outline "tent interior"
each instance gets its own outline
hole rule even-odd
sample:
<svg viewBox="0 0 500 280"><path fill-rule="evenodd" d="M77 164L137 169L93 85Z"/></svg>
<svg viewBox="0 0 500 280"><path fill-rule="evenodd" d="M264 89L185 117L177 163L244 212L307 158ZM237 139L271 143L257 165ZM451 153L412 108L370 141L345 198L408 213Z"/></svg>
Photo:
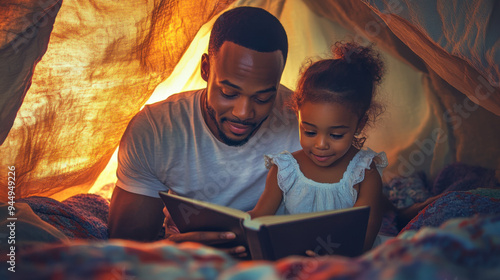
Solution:
<svg viewBox="0 0 500 280"><path fill-rule="evenodd" d="M8 182L9 170L15 170L15 187L10 194L6 185L0 193L0 201L19 200L35 196L49 198L61 202L79 194L94 193L109 200L116 178L117 150L120 139L129 121L145 105L162 100L175 93L206 87L200 76L200 58L207 49L211 26L220 13L237 6L253 6L265 8L281 21L288 35L289 53L281 84L294 91L302 66L308 61L329 57L331 45L340 40L351 40L364 44L374 43L383 56L386 66L386 73L377 98L386 108L378 122L371 128L365 145L376 151L385 151L389 160L383 179L386 184L397 178L409 178L418 173L424 185L432 185L446 167L455 164L484 171L497 188L500 177L500 2L492 0L477 1L343 0L306 1L296 0L265 0L147 1L8 0L0 2L0 141L1 182ZM189 251L192 258L204 261L219 273L232 266L227 256L223 267L206 256L205 248L192 245L178 245L179 250ZM271 272L259 266L240 268L260 273L292 273L294 259L271 265ZM330 265L330 273L368 273L355 270L335 272L334 265L354 265L353 261L332 257L320 260ZM500 241L496 238L488 248L477 245L483 254L497 254L496 263L500 263ZM448 260L439 268L448 272L469 268L462 262ZM49 273L50 267L27 266L25 271ZM158 247L138 247L124 242L138 250L163 250ZM490 263L484 264L486 272L497 271ZM498 211L500 196L490 200ZM319 273L316 268L293 273ZM500 226L497 214L495 228L497 237ZM27 260L34 262L42 259L27 255ZM379 249L379 258L390 258ZM145 272L134 266L133 273ZM484 217L472 217L485 223ZM449 225L450 234L457 230ZM475 187L486 187L469 181ZM365 258L377 258L373 253Z"/></svg>

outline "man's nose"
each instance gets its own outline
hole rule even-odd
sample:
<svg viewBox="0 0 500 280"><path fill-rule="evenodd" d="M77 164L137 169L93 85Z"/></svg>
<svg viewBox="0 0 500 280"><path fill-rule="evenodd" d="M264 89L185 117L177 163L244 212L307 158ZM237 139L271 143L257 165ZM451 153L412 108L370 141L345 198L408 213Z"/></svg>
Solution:
<svg viewBox="0 0 500 280"><path fill-rule="evenodd" d="M248 120L254 117L254 108L253 108L251 100L249 98L240 96L235 102L233 109L233 115L237 118L242 121Z"/></svg>

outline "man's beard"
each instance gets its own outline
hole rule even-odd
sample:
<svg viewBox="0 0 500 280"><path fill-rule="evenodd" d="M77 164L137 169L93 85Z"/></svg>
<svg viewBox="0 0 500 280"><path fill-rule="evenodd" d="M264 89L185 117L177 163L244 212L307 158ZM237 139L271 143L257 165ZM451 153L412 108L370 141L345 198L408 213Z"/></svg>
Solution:
<svg viewBox="0 0 500 280"><path fill-rule="evenodd" d="M233 140L226 136L219 125L219 122L217 122L215 110L209 105L207 99L206 105L206 109L209 116L215 124L217 129L218 135L222 142L229 146L241 146L247 143L249 139L253 136L253 134L261 125L267 118L267 117L262 120L259 124L248 122L243 122L239 120L230 120L224 116L221 120L221 125L225 121L229 121L240 124L244 125L248 125L252 126L252 130L247 137L241 140Z"/></svg>

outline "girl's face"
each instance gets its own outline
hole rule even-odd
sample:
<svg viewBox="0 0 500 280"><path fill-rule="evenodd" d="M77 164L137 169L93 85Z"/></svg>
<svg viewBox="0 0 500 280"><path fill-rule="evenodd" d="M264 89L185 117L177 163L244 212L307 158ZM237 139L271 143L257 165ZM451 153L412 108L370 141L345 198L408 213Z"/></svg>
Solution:
<svg viewBox="0 0 500 280"><path fill-rule="evenodd" d="M307 101L299 107L298 116L300 135L300 143L306 155L317 165L323 167L328 167L344 156L351 147L355 133L358 127L358 119L357 115L347 108L338 103L314 103Z"/></svg>

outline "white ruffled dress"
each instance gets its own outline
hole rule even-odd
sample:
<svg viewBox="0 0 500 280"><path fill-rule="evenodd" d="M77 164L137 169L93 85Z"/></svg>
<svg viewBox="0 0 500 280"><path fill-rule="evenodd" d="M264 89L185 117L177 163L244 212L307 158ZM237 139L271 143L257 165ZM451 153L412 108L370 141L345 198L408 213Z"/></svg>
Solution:
<svg viewBox="0 0 500 280"><path fill-rule="evenodd" d="M324 183L316 182L308 178L302 173L296 160L290 152L284 151L278 154L265 155L265 164L268 169L273 165L277 165L278 169L278 184L283 193L284 214L304 213L340 209L353 207L357 199L357 191L352 187L364 180L365 170L370 168L371 163L374 162L379 173L382 177L382 172L388 163L385 152L377 153L370 149L366 148L359 151L352 159L343 175L342 179L336 183Z"/></svg>

